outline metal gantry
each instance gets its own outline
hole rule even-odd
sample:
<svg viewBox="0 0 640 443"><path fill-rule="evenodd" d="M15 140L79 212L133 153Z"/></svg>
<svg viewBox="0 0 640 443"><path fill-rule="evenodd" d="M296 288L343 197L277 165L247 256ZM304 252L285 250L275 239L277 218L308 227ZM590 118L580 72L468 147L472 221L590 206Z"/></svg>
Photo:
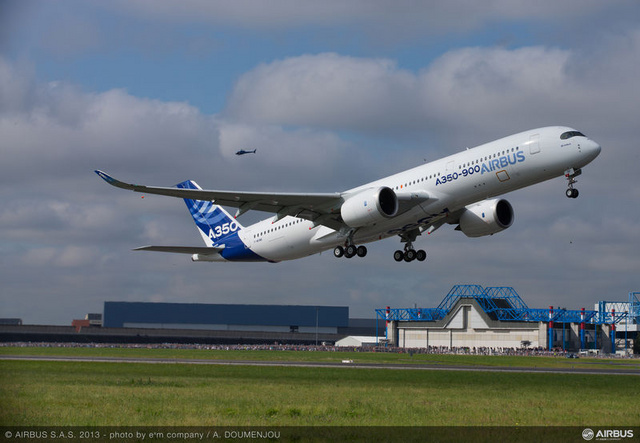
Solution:
<svg viewBox="0 0 640 443"><path fill-rule="evenodd" d="M430 322L443 320L460 298L473 298L491 318L502 321L541 322L605 324L615 324L619 323L628 316L640 317L640 302L638 298L640 293L630 293L631 314L624 312L614 312L602 310L570 310L563 308L537 309L528 308L526 304L512 287L492 287L484 288L479 285L455 285L436 308L400 308L376 309L377 318L389 321L419 321Z"/></svg>
<svg viewBox="0 0 640 443"><path fill-rule="evenodd" d="M632 322L636 324L640 324L640 292L629 292L629 316Z"/></svg>

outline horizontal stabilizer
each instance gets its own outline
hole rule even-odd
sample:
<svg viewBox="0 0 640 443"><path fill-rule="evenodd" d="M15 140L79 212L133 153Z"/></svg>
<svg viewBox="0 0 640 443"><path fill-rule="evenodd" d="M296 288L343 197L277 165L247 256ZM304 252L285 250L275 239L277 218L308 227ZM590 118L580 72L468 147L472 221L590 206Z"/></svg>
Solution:
<svg viewBox="0 0 640 443"><path fill-rule="evenodd" d="M224 248L224 246L218 247L200 247L178 246L145 246L132 249L135 251L146 251L165 252L172 253L191 254L208 255L212 255L221 252Z"/></svg>

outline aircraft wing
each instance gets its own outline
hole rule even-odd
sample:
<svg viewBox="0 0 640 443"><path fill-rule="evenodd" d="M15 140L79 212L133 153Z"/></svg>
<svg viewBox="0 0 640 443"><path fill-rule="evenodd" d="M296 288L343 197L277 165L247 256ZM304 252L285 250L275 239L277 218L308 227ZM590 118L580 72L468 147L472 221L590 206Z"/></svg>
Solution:
<svg viewBox="0 0 640 443"><path fill-rule="evenodd" d="M142 193L163 195L196 200L211 201L219 205L239 208L233 217L237 217L250 210L255 210L276 213L274 222L286 216L294 216L312 221L317 225L323 225L335 230L349 229L340 216L341 206L350 195L338 193L277 193L226 191L193 189L170 187L157 187L125 183L114 178L102 171L96 170L97 174L108 183L116 187ZM429 200L438 200L436 196L431 196L423 191L397 193L400 214L419 204L423 204Z"/></svg>
<svg viewBox="0 0 640 443"><path fill-rule="evenodd" d="M97 174L108 183L116 187L142 193L163 195L196 200L212 201L219 205L238 208L235 218L250 210L255 210L276 213L276 220L288 216L294 216L310 220L337 230L345 226L343 222L339 219L341 206L344 201L340 193L278 193L223 191L211 190L189 189L170 187L157 187L124 183L97 169Z"/></svg>

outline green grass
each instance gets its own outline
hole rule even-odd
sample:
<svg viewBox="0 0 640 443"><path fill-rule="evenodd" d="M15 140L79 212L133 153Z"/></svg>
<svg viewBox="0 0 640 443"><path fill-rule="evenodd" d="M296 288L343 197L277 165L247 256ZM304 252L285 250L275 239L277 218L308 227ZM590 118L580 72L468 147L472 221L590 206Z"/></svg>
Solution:
<svg viewBox="0 0 640 443"><path fill-rule="evenodd" d="M338 368L265 367L210 365L18 361L0 361L0 425L27 425L98 426L106 425L185 426L329 426L401 426L436 425L525 426L640 425L640 410L634 407L640 387L640 377L570 374L508 373ZM355 361L366 354L354 354Z"/></svg>

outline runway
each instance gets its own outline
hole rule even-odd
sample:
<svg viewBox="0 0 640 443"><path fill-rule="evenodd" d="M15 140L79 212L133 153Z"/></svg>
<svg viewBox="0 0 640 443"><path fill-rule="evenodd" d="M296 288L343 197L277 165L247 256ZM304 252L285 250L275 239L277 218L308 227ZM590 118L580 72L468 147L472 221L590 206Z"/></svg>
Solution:
<svg viewBox="0 0 640 443"><path fill-rule="evenodd" d="M265 366L327 368L362 369L411 370L454 371L488 372L503 373L530 373L563 374L616 375L625 375L640 376L640 369L622 368L618 369L573 367L565 368L530 367L460 366L445 364L388 364L345 362L311 362L275 361L225 360L188 359L146 358L118 357L87 357L65 356L34 356L0 355L0 360L35 361L80 362L157 364L213 365L242 366Z"/></svg>

